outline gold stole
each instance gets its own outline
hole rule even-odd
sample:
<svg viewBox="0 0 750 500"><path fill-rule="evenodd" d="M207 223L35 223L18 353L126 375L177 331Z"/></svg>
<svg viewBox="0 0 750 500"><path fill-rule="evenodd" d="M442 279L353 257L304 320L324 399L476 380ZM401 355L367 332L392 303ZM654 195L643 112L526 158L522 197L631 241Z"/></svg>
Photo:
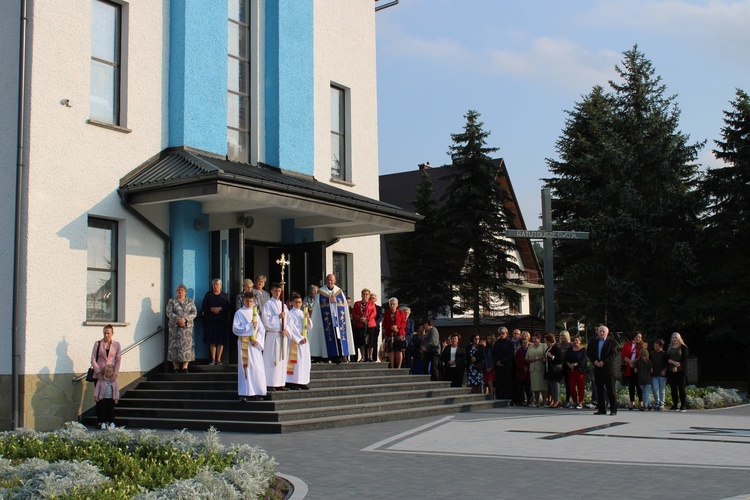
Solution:
<svg viewBox="0 0 750 500"><path fill-rule="evenodd" d="M298 343L292 342L290 346L290 350L289 359L287 365L287 374L291 376L294 372L294 368L297 363L298 357ZM307 314L307 308L303 309L303 322L302 337L306 339L308 334L308 317L304 315Z"/></svg>
<svg viewBox="0 0 750 500"><path fill-rule="evenodd" d="M256 338L255 332L255 328L253 325L253 335L249 336L244 336L240 337L241 343L241 352L243 368L247 368L249 363L249 346L250 342ZM253 306L253 321L257 321L257 310L255 306ZM246 377L247 379L247 372L245 372Z"/></svg>

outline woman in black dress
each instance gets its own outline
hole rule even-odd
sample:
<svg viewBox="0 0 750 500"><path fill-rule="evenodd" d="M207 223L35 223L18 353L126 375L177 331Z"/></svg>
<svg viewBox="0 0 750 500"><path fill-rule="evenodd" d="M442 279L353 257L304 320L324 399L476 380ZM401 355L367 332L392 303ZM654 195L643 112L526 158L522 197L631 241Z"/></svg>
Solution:
<svg viewBox="0 0 750 500"><path fill-rule="evenodd" d="M671 337L670 345L667 351L667 380L671 388L672 404L670 411L678 411L678 398L679 400L679 412L685 412L687 407L686 398L686 377L685 370L687 366L688 349L679 333L674 332Z"/></svg>
<svg viewBox="0 0 750 500"><path fill-rule="evenodd" d="M222 282L219 278L212 280L212 290L207 293L203 300L201 310L201 315L204 328L204 343L209 344L210 360L210 365L222 364L221 360L223 352L224 345L227 341L231 315L233 314L232 307L226 294L222 292Z"/></svg>

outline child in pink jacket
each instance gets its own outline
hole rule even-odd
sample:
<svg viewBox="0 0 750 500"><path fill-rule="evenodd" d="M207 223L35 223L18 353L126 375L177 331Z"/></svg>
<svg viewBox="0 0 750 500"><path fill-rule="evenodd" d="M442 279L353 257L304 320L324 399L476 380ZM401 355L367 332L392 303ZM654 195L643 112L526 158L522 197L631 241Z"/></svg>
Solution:
<svg viewBox="0 0 750 500"><path fill-rule="evenodd" d="M118 383L115 377L115 370L114 365L109 364L104 367L104 376L97 382L94 394L94 398L96 402L96 407L98 426L103 430L110 428L115 428L114 413L114 406L118 403L119 397L119 388Z"/></svg>

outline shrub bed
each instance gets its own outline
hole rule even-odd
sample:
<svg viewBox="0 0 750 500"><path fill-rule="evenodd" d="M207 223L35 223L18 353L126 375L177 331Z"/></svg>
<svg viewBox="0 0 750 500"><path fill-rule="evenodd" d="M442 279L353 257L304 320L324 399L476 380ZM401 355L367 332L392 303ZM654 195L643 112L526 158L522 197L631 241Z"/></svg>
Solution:
<svg viewBox="0 0 750 500"><path fill-rule="evenodd" d="M161 437L149 430L139 431L138 436L122 428L92 433L79 423L70 421L61 430L43 433L27 429L0 433L0 498L121 499L135 498L144 500L214 498L285 498L276 478L277 464L264 450L246 445L222 446L215 428L207 431L202 439L183 430Z"/></svg>
<svg viewBox="0 0 750 500"><path fill-rule="evenodd" d="M690 384L686 389L687 409L704 409L719 408L739 405L743 402L736 389L727 389L715 386L705 387L698 387ZM616 390L618 406L623 407L629 406L629 396L628 387L618 384ZM665 407L668 408L673 404L669 385L667 385L665 393Z"/></svg>

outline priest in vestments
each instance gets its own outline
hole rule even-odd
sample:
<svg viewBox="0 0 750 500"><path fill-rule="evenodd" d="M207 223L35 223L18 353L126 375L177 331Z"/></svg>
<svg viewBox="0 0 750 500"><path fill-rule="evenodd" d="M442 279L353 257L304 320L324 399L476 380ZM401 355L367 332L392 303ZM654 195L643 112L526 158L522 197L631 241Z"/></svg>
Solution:
<svg viewBox="0 0 750 500"><path fill-rule="evenodd" d="M237 337L238 355L238 394L240 398L246 401L261 399L267 394L265 371L263 360L263 349L265 334L265 330L254 306L254 295L249 291L243 295L243 307L235 313L232 326L233 332Z"/></svg>
<svg viewBox="0 0 750 500"><path fill-rule="evenodd" d="M344 292L336 284L336 277L330 273L326 278L326 285L319 289L313 306L312 319L313 326L310 331L309 340L311 356L316 357L329 358L338 362L347 360L350 355L354 354L355 350L348 305Z"/></svg>
<svg viewBox="0 0 750 500"><path fill-rule="evenodd" d="M308 311L301 309L303 301L299 294L293 292L292 297L292 308L289 312L288 318L287 329L289 333L290 342L289 357L287 365L287 376L286 381L288 386L293 390L300 389L306 390L310 381L311 359L309 347L307 340L309 330L312 326Z"/></svg>

